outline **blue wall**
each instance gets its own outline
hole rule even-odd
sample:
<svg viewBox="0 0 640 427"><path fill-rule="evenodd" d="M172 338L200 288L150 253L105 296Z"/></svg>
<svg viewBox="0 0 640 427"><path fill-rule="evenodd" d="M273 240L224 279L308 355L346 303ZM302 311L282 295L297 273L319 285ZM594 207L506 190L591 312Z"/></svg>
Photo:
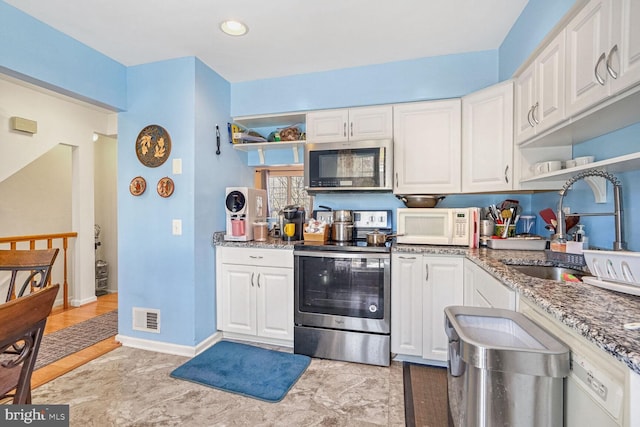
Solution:
<svg viewBox="0 0 640 427"><path fill-rule="evenodd" d="M156 335L132 330L132 307L160 309L161 313L161 340L187 345L194 345L194 248L192 243L194 234L193 210L195 141L194 128L194 109L195 75L193 58L149 64L129 68L127 81L129 102L126 111L118 116L118 188L126 189L131 178L140 175L146 179L149 189L136 198L125 191L118 191L119 334L156 340ZM161 124L171 136L172 144L169 160L160 166L151 169L141 164L135 155L135 142L141 129L152 124ZM155 190L157 181L165 176L170 176L175 182L175 193L169 198L160 198ZM172 236L172 219L182 219L182 236ZM183 174L172 175L172 159L182 158Z"/></svg>
<svg viewBox="0 0 640 427"><path fill-rule="evenodd" d="M118 193L119 284L120 335L194 346L216 331L214 250L211 243L212 233L225 227L224 190L226 186L250 183L252 178L246 165L246 156L225 146L220 156L215 155L215 124L225 124L229 120L230 84L195 58L189 57L128 68L128 111L119 114L119 139L123 149L118 150L118 188L127 188L131 177L142 175L148 181L149 189L137 198L124 191ZM170 160L157 168L147 168L140 163L134 153L134 143L141 129L150 124L160 124L171 134L172 146ZM161 335L133 330L131 316L133 307L161 309ZM154 185L164 176L169 176L175 181L175 193L169 198L159 198ZM182 219L182 236L172 235L172 219ZM182 159L182 175L172 175L172 159Z"/></svg>
<svg viewBox="0 0 640 427"><path fill-rule="evenodd" d="M485 51L456 55L449 55L331 71L237 83L232 85L232 116L238 116L369 105L458 97L498 82L497 66L498 62L497 51Z"/></svg>
<svg viewBox="0 0 640 427"><path fill-rule="evenodd" d="M116 110L124 110L126 106L126 67L62 33L46 25L0 0L0 73L4 73L70 96L98 105Z"/></svg>
<svg viewBox="0 0 640 427"><path fill-rule="evenodd" d="M640 151L640 123L633 125L574 146L573 151L574 157L589 155L594 155L596 161ZM638 214L640 213L640 193L632 183L640 179L640 171L627 172L614 174L622 184L622 193L624 216L624 225L625 239L629 250L640 251L640 223ZM571 207L571 212L585 213L608 212L613 212L613 193L611 184L607 183L607 202L602 204L595 204L593 193L584 181L579 181L573 185L563 200L563 207ZM601 217L582 217L581 221L585 226L585 230L589 238L589 245L611 250L614 239L614 222L611 216ZM532 198L532 203L539 210L547 207L557 211L559 199L559 195L555 192L535 194ZM541 225L538 220L539 233Z"/></svg>
<svg viewBox="0 0 640 427"><path fill-rule="evenodd" d="M552 29L574 4L576 0L530 0L499 49L499 77L500 81L511 78L513 74L530 55Z"/></svg>

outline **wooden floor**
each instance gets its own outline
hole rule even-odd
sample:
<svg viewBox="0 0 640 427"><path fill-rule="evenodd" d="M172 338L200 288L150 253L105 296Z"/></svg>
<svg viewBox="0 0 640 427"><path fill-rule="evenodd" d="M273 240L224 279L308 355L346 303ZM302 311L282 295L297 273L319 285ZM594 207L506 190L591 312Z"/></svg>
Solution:
<svg viewBox="0 0 640 427"><path fill-rule="evenodd" d="M38 370L34 371L32 378L32 388L35 388L52 380L120 346L115 337L111 337L81 351L61 359ZM61 307L52 309L52 314L48 318L45 330L45 335L81 322L111 311L118 308L117 292L99 297L97 302L90 303L79 307L72 307L66 310Z"/></svg>

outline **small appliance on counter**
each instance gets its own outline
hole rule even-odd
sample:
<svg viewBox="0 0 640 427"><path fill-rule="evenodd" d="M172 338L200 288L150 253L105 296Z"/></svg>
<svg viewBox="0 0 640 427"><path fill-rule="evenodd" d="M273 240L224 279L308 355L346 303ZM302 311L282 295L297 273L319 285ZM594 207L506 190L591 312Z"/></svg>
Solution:
<svg viewBox="0 0 640 427"><path fill-rule="evenodd" d="M470 208L397 208L397 242L403 244L442 245L467 246L475 249L479 246L480 226L480 208L468 207Z"/></svg>
<svg viewBox="0 0 640 427"><path fill-rule="evenodd" d="M305 211L303 207L290 205L282 208L281 222L280 231L281 229L282 240L289 241L296 241L303 240L303 233L305 221Z"/></svg>
<svg viewBox="0 0 640 427"><path fill-rule="evenodd" d="M226 192L225 206L226 212L226 232L223 238L228 241L249 241L254 239L254 229L253 224L256 222L265 221L266 215L267 195L265 190L243 187L227 187Z"/></svg>

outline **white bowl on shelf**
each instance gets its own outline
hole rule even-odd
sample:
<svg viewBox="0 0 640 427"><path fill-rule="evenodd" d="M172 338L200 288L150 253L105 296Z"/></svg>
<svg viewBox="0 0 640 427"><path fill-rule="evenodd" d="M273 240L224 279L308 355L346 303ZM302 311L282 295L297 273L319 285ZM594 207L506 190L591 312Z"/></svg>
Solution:
<svg viewBox="0 0 640 427"><path fill-rule="evenodd" d="M590 163L594 162L595 158L594 156L580 156L582 157L577 157L573 159L576 163L577 166L585 165Z"/></svg>

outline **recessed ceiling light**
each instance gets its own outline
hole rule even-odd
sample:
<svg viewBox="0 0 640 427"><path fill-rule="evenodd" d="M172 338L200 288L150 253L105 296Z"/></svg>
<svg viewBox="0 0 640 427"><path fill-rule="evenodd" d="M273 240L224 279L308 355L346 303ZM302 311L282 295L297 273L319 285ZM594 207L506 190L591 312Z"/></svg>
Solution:
<svg viewBox="0 0 640 427"><path fill-rule="evenodd" d="M239 21L231 20L226 20L220 24L220 27L223 32L229 35L236 36L242 36L248 32L248 27L243 23Z"/></svg>

